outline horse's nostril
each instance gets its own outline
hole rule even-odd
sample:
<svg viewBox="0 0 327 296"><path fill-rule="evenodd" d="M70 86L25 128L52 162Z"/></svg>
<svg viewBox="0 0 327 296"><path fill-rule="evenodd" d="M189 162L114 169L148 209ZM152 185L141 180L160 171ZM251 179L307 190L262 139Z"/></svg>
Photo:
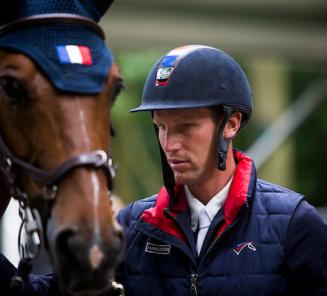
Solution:
<svg viewBox="0 0 327 296"><path fill-rule="evenodd" d="M124 234L123 230L118 230L117 233L118 236L121 241L125 240L124 239Z"/></svg>
<svg viewBox="0 0 327 296"><path fill-rule="evenodd" d="M121 253L124 252L125 246L125 234L123 230L123 229L119 223L115 221L113 226L114 235L115 235L117 239L117 243L119 244L118 250L119 249Z"/></svg>
<svg viewBox="0 0 327 296"><path fill-rule="evenodd" d="M123 229L119 223L115 220L114 221L113 225L114 233L121 239L125 238L124 237L124 234Z"/></svg>
<svg viewBox="0 0 327 296"><path fill-rule="evenodd" d="M122 227L121 226L117 221L114 221L114 226L113 224L114 233L116 236L117 240L116 240L118 247L117 249L118 253L118 258L116 258L118 262L122 260L121 255L122 257L125 251L126 243L125 234Z"/></svg>
<svg viewBox="0 0 327 296"><path fill-rule="evenodd" d="M121 262L125 247L124 233L120 225L114 223L112 230L112 232L107 231L107 235L94 235L87 239L75 228L67 228L60 231L55 238L55 253L61 267L68 273L74 270L84 270L88 272L94 272L95 274L101 270L104 271L109 266L116 266Z"/></svg>
<svg viewBox="0 0 327 296"><path fill-rule="evenodd" d="M56 241L56 247L59 255L64 256L64 257L72 259L75 257L73 244L74 244L75 231L72 229L65 229L60 232L57 236Z"/></svg>

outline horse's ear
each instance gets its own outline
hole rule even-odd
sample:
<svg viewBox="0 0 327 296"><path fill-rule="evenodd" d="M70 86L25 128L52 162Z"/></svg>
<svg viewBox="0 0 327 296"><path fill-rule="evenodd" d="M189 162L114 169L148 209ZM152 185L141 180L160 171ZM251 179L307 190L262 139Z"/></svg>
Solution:
<svg viewBox="0 0 327 296"><path fill-rule="evenodd" d="M5 182L0 172L0 218L2 217L9 203L10 199L10 194L8 190Z"/></svg>
<svg viewBox="0 0 327 296"><path fill-rule="evenodd" d="M12 13L13 9L15 9L17 10L19 6L20 8L20 1L22 0L15 0L11 1L0 1L0 26L8 22L8 18Z"/></svg>
<svg viewBox="0 0 327 296"><path fill-rule="evenodd" d="M87 1L89 5L87 6L92 7L92 8L97 15L97 18L100 19L106 12L109 8L113 2L115 0L87 0L86 3Z"/></svg>

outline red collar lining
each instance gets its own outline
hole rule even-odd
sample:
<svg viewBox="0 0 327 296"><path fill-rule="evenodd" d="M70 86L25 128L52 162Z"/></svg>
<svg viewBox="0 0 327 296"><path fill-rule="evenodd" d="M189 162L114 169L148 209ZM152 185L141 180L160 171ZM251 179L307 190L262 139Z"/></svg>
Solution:
<svg viewBox="0 0 327 296"><path fill-rule="evenodd" d="M148 209L144 211L141 217L142 220L160 229L165 232L170 234L178 238L183 241L186 241L186 238L184 234L177 225L173 219L170 219L165 215L164 210L168 208L169 206L170 197L165 187L162 187L158 195L156 202L155 207ZM174 217L179 213L187 210L187 204L183 186L177 185L175 188L175 193L178 199L173 208L169 213Z"/></svg>

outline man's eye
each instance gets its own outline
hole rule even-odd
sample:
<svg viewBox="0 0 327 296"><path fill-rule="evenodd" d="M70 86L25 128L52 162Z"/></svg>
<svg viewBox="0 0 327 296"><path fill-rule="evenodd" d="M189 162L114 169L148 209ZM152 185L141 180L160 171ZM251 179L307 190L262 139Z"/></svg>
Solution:
<svg viewBox="0 0 327 296"><path fill-rule="evenodd" d="M195 126L194 124L190 123L183 123L185 124L181 124L181 127L180 125L181 130L187 130Z"/></svg>
<svg viewBox="0 0 327 296"><path fill-rule="evenodd" d="M23 103L27 98L27 94L24 87L23 87L19 81L14 78L10 77L3 77L1 78L0 79L0 85L5 95L7 96L11 103L16 104Z"/></svg>

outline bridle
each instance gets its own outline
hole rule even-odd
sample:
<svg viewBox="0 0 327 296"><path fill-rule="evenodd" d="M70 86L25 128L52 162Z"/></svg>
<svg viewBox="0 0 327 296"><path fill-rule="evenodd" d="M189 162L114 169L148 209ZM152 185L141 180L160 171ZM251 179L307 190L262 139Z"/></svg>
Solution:
<svg viewBox="0 0 327 296"><path fill-rule="evenodd" d="M25 161L14 156L5 143L5 142L0 132L0 170L5 178L10 196L16 199L24 205L29 201L28 195L21 187L18 181L18 177L23 174L27 176L40 185L43 186L43 192L41 195L44 201L53 201L56 197L58 182L74 169L81 167L103 168L106 174L109 192L113 189L113 183L115 176L115 169L112 163L112 159L108 157L106 152L102 150L97 150L90 152L80 154L67 160L60 165L49 171L44 170L32 165Z"/></svg>
<svg viewBox="0 0 327 296"><path fill-rule="evenodd" d="M42 241L47 242L43 233L43 226L50 219L52 205L56 198L58 188L57 184L61 180L74 169L85 167L90 168L103 169L106 175L108 187L108 194L110 198L116 171L112 163L112 159L104 150L97 150L80 154L72 157L50 171L43 170L19 158L15 157L6 144L0 132L0 172L3 177L9 191L10 196L19 201L19 214L22 220L22 223L19 231L18 246L21 258L19 263L17 275L12 278L11 284L13 292L19 295L22 291L25 282L31 270L31 260L35 258L40 250ZM100 26L93 20L79 15L63 13L54 13L52 14L42 14L24 18L8 23L0 27L0 36L30 26L41 25L53 23L71 23L84 25L95 32L101 39L105 39L104 33ZM30 199L19 183L18 179L20 175L25 175L44 188L41 195L43 202L43 213L42 218L37 210L30 207ZM124 289L122 285L113 281L112 287L116 295L124 295ZM26 237L32 242L30 248L26 249L22 243L21 235L24 226Z"/></svg>

